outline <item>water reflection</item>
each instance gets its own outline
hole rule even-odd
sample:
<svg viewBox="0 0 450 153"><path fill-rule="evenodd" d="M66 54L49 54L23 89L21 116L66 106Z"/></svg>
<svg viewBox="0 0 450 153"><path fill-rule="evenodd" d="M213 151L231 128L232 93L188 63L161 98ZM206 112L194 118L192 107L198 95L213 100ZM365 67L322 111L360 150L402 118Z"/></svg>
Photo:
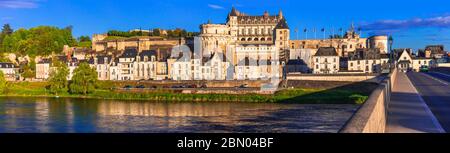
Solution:
<svg viewBox="0 0 450 153"><path fill-rule="evenodd" d="M83 133L98 132L212 132L336 132L352 114L356 107L352 105L304 105L282 104L232 103L166 103L134 101L88 100L84 99L54 98L0 98L0 132L37 132L66 133L79 132Z"/></svg>

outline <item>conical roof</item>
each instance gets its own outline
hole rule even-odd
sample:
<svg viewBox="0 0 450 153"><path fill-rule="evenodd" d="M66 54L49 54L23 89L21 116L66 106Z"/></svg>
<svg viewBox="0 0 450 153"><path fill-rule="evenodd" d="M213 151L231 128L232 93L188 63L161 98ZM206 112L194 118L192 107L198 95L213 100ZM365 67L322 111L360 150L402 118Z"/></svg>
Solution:
<svg viewBox="0 0 450 153"><path fill-rule="evenodd" d="M286 20L283 18L282 18L275 28L278 29L289 29L289 27Z"/></svg>

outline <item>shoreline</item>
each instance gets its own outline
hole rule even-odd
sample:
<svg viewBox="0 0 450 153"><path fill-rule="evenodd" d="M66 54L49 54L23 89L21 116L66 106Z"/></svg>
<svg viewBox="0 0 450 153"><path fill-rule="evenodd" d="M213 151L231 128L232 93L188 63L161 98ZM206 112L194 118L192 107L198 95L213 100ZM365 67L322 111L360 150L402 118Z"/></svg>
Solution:
<svg viewBox="0 0 450 153"><path fill-rule="evenodd" d="M89 100L91 99L98 100L115 100L156 102L175 103L192 102L197 103L224 102L247 103L269 103L292 104L352 104L359 105L363 103L354 102L350 99L344 99L343 97L329 98L327 99L334 99L338 101L333 101L333 100L326 102L324 100L320 100L309 98L299 99L301 100L297 101L288 100L291 98L284 98L280 95L272 94L274 95L264 95L256 94L242 95L220 94L193 94L171 93L155 93L151 94L143 93L122 93L106 92L109 94L116 94L110 98L107 98L98 94L93 94L85 96L79 95L58 95L60 96L52 95L30 95L10 94L6 94L0 95L0 98L64 98L69 98ZM311 92L310 94L314 94L319 92ZM150 95L145 97L140 97L144 95ZM167 95L165 96L157 96L159 95ZM338 102L340 98L342 101Z"/></svg>
<svg viewBox="0 0 450 153"><path fill-rule="evenodd" d="M169 103L174 102L230 102L253 103L281 103L304 104L363 104L375 87L375 84L365 83L353 85L346 85L338 87L328 88L317 88L299 87L280 90L272 94L238 94L216 93L212 94L200 93L183 93L175 91L160 89L162 90L134 91L129 91L111 90L109 86L100 86L95 90L87 95L75 94L71 94L68 92L60 93L58 96L50 93L46 88L47 84L44 82L39 82L35 83L31 82L24 82L20 83L13 83L0 97L25 97L48 98L68 98L87 99L110 100L144 101L161 102L165 102ZM360 90L359 86L363 86L367 89L365 91Z"/></svg>

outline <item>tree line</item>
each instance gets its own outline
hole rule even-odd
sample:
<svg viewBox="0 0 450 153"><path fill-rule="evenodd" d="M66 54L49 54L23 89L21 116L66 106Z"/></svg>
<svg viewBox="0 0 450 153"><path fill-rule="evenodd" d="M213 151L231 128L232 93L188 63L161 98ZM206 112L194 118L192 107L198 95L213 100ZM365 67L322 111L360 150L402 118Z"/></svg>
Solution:
<svg viewBox="0 0 450 153"><path fill-rule="evenodd" d="M68 65L64 63L54 59L53 66L54 69L50 72L49 80L48 78L48 84L47 88L51 94L58 95L69 93L72 94L77 94L86 95L91 93L95 91L97 84L98 79L97 78L97 73L95 69L90 67L88 63L84 62L80 63L78 67L73 72L72 80L68 82L69 70ZM3 71L0 71L0 95L4 94L8 87L8 83L5 78Z"/></svg>
<svg viewBox="0 0 450 153"><path fill-rule="evenodd" d="M15 31L11 27L9 24L4 24L0 36L0 53L13 53L24 56L27 55L32 57L41 55L45 56L50 55L53 53L57 54L62 52L64 45L72 46L91 47L91 39L87 36L82 36L77 39L73 38L72 31L73 27L69 26L64 28L60 28L51 26L40 26L27 29L21 28Z"/></svg>
<svg viewBox="0 0 450 153"><path fill-rule="evenodd" d="M125 31L113 30L108 31L107 34L109 36L125 37L142 36L159 36L169 38L182 38L180 37L187 38L196 36L200 33L196 32L189 32L184 29L176 28L178 29L172 30L166 30L166 33L163 33L163 30L156 28L157 29L147 30Z"/></svg>

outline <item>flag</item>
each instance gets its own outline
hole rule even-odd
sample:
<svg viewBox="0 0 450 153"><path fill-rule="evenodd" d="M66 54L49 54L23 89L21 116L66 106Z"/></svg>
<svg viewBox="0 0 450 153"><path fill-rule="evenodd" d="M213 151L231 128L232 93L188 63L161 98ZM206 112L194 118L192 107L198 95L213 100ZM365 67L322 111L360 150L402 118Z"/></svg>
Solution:
<svg viewBox="0 0 450 153"><path fill-rule="evenodd" d="M341 29L340 27L339 31L343 31L342 27Z"/></svg>
<svg viewBox="0 0 450 153"><path fill-rule="evenodd" d="M325 30L325 28L322 28L321 31L324 32Z"/></svg>
<svg viewBox="0 0 450 153"><path fill-rule="evenodd" d="M305 27L304 32L307 32L307 28L306 29Z"/></svg>

